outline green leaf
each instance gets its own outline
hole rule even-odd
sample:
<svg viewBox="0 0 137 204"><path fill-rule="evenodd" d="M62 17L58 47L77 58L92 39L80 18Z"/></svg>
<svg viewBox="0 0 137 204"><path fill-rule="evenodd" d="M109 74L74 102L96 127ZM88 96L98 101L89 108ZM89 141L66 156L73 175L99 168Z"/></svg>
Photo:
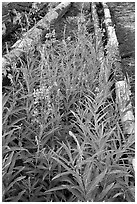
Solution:
<svg viewBox="0 0 137 204"><path fill-rule="evenodd" d="M69 135L72 136L77 144L77 148L79 152L79 153L82 157L81 153L82 155L82 152L79 142L74 134L70 131L69 130Z"/></svg>
<svg viewBox="0 0 137 204"><path fill-rule="evenodd" d="M74 174L76 173L69 167L59 159L53 156L52 158L54 159L65 168L68 172L69 173L73 175Z"/></svg>
<svg viewBox="0 0 137 204"><path fill-rule="evenodd" d="M70 172L62 172L64 173L60 173L56 175L56 176L52 178L52 180L59 179L57 178L61 177L65 178L63 177L70 174Z"/></svg>
<svg viewBox="0 0 137 204"><path fill-rule="evenodd" d="M73 164L73 158L71 153L71 149L67 147L67 145L63 142L62 141L62 145L66 151L69 157L71 164Z"/></svg>
<svg viewBox="0 0 137 204"><path fill-rule="evenodd" d="M6 95L6 93L2 98L2 106L4 111L4 107L8 100L9 100L10 94Z"/></svg>
<svg viewBox="0 0 137 204"><path fill-rule="evenodd" d="M97 201L102 202L105 197L112 188L113 190L113 188L115 184L114 183L110 183L112 184L106 185L108 186L104 189L103 190L98 196Z"/></svg>
<svg viewBox="0 0 137 204"><path fill-rule="evenodd" d="M60 185L62 186L55 187L46 191L45 190L45 194L50 193L55 191L67 189L66 185Z"/></svg>
<svg viewBox="0 0 137 204"><path fill-rule="evenodd" d="M6 137L8 135L12 135L15 130L20 129L19 125L18 127L12 129L12 130L5 132L2 136L2 137Z"/></svg>
<svg viewBox="0 0 137 204"><path fill-rule="evenodd" d="M20 112L21 114L22 110L26 110L26 106L21 106L19 107L15 107L15 109L11 111L10 115L11 114L12 115L16 113L19 113Z"/></svg>
<svg viewBox="0 0 137 204"><path fill-rule="evenodd" d="M104 178L107 172L107 169L105 169L102 173L97 176L94 180L90 182L88 188L86 196L87 200L90 200L92 192Z"/></svg>
<svg viewBox="0 0 137 204"><path fill-rule="evenodd" d="M30 154L31 154L28 150L22 147L18 147L14 146L15 147L9 147L6 151L5 149L5 153L12 151L25 151Z"/></svg>
<svg viewBox="0 0 137 204"><path fill-rule="evenodd" d="M80 200L78 201L84 201L82 202L86 201L84 193L80 188L79 186L68 186L68 190Z"/></svg>
<svg viewBox="0 0 137 204"><path fill-rule="evenodd" d="M17 119L14 121L9 125L8 124L8 128L12 128L11 127L13 128L15 124L19 122L20 121L24 120L26 118L24 117Z"/></svg>
<svg viewBox="0 0 137 204"><path fill-rule="evenodd" d="M90 182L91 177L90 179L92 172L92 164L89 162L88 161L84 169L83 177L83 181L85 186L85 190L87 191L88 185Z"/></svg>
<svg viewBox="0 0 137 204"><path fill-rule="evenodd" d="M18 202L22 196L26 191L27 190L24 190L20 192L11 202Z"/></svg>
<svg viewBox="0 0 137 204"><path fill-rule="evenodd" d="M21 167L20 168L20 169L12 175L12 179L14 179L19 173L25 169L25 166ZM16 168L17 167L13 168L16 169Z"/></svg>
<svg viewBox="0 0 137 204"><path fill-rule="evenodd" d="M74 195L82 201L85 201L84 196L83 198L82 193L83 192L79 191L79 187L77 186L66 185L62 185L58 187L55 187L45 192L46 193L50 193L54 191L67 189L71 192L74 194L72 195Z"/></svg>
<svg viewBox="0 0 137 204"><path fill-rule="evenodd" d="M74 171L76 170L73 170L60 160L58 158L54 157L51 157L54 159L64 167L68 172L69 173L73 175L76 179L76 180L79 184L82 190L84 191L84 188L82 179L77 172Z"/></svg>
<svg viewBox="0 0 137 204"><path fill-rule="evenodd" d="M9 185L5 190L6 192L10 190L9 189L13 187L13 185L19 181L24 180L22 179L26 178L26 176L21 176L17 178L9 184Z"/></svg>
<svg viewBox="0 0 137 204"><path fill-rule="evenodd" d="M14 152L15 151L11 152L11 153L8 157L8 158L4 164L4 170L6 170L10 165L11 164Z"/></svg>

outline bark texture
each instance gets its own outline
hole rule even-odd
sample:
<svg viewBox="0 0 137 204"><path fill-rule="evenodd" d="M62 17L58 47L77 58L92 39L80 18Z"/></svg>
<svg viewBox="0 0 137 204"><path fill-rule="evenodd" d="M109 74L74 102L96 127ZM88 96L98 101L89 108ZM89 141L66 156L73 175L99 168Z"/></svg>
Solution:
<svg viewBox="0 0 137 204"><path fill-rule="evenodd" d="M121 60L119 52L118 41L116 35L115 30L112 24L110 12L108 7L106 3L102 3L104 8L105 22L105 23L107 30L108 38L108 42L107 46L109 58L111 59L114 66L115 80L116 96L122 123L126 134L133 134L135 130L134 116L130 99L130 92L129 87L130 87L122 70L121 64Z"/></svg>
<svg viewBox="0 0 137 204"><path fill-rule="evenodd" d="M22 53L28 51L26 50L31 49L31 46L33 46L39 42L41 38L44 34L49 28L50 23L54 21L59 19L59 18L63 16L70 6L72 4L68 2L64 2L66 3L61 3L54 9L53 9L45 15L46 16L42 19L32 28L26 33L21 37L23 38L19 40L12 46L12 50L2 58L2 67L3 69L8 65L19 57Z"/></svg>
<svg viewBox="0 0 137 204"><path fill-rule="evenodd" d="M102 85L107 83L109 75L110 70L106 69L105 62L104 50L102 42L102 35L101 28L99 26L99 21L96 9L97 9L96 7L96 3L92 3L92 16L94 24L94 29L96 40L96 52L98 53L97 56L98 60L100 64L99 82L100 86L102 86Z"/></svg>

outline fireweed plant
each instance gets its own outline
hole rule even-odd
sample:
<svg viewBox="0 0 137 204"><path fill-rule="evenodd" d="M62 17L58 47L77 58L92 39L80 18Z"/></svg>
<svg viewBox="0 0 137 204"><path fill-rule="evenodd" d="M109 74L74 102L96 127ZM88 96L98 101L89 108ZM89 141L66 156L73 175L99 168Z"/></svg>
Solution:
<svg viewBox="0 0 137 204"><path fill-rule="evenodd" d="M112 82L109 81L100 86L99 82L99 76L100 64L97 59L98 52L97 52L93 35L87 32L83 14L77 20L78 24L75 39L71 40L71 37L65 38L65 30L63 40L57 40L55 30L51 30L47 33L43 42L38 44L26 53L23 57L12 63L12 77L10 76L12 87L5 89L3 96L3 128L2 132L3 152L3 201L8 202L61 202L86 201L93 202L134 201L134 169L132 163L132 158L134 155L134 135L125 136L120 123L120 118L117 110L117 106L114 102L111 93ZM106 56L104 63L105 67L110 66L109 61Z"/></svg>

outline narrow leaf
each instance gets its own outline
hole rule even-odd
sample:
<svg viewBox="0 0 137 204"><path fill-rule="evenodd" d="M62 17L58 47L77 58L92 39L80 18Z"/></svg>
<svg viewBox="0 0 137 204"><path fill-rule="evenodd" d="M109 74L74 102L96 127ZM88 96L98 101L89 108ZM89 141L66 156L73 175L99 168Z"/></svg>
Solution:
<svg viewBox="0 0 137 204"><path fill-rule="evenodd" d="M90 199L92 192L97 186L99 183L100 182L102 181L106 174L107 170L108 169L105 170L100 174L92 181L90 182L87 193L87 199Z"/></svg>
<svg viewBox="0 0 137 204"><path fill-rule="evenodd" d="M17 178L12 182L10 184L7 188L6 191L9 191L10 188L13 187L14 184L19 181L23 180L26 176L21 176Z"/></svg>
<svg viewBox="0 0 137 204"><path fill-rule="evenodd" d="M18 202L19 199L20 201L21 196L27 191L25 190L21 191L17 196L18 197L16 197L11 201L14 202Z"/></svg>

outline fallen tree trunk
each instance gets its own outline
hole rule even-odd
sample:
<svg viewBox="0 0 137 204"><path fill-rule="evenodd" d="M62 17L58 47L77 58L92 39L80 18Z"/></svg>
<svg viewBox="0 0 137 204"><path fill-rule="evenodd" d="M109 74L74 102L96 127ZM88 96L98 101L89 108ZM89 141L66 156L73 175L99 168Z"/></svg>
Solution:
<svg viewBox="0 0 137 204"><path fill-rule="evenodd" d="M116 98L116 102L117 102L121 118L121 121L123 125L124 130L126 134L134 134L135 128L135 121L134 117L131 103L130 98L130 86L127 82L127 80L123 72L121 62L120 53L119 55L118 41L116 35L115 30L112 24L110 12L108 7L106 3L102 2L103 7L104 9L105 23L107 30L108 38L108 42L106 47L107 49L107 55L110 60L111 60L114 71L115 80Z"/></svg>
<svg viewBox="0 0 137 204"><path fill-rule="evenodd" d="M37 3L25 2L15 2L9 3L9 2L6 4L2 3L2 24L6 26L5 32L2 33L2 40L6 39L6 37L13 32L18 28L21 27L19 21L21 21L22 15L24 19L26 15L24 12L25 11L29 12L30 10L31 9L36 7L37 8L36 13L45 11L45 8L48 4L48 2L44 3L43 1L42 5L39 3L41 5L37 6ZM26 20L27 22L27 18L26 16Z"/></svg>
<svg viewBox="0 0 137 204"><path fill-rule="evenodd" d="M8 53L2 58L2 67L3 69L7 66L11 64L11 62L16 61L18 57L20 57L22 53L28 51L26 50L31 49L31 46L33 46L37 44L40 40L44 33L49 29L49 25L54 21L57 20L64 15L70 6L72 4L69 2L63 2L65 3L61 3L55 8L46 14L44 18L40 20L37 24L26 33L23 35L22 39L18 40L12 47L12 50Z"/></svg>

